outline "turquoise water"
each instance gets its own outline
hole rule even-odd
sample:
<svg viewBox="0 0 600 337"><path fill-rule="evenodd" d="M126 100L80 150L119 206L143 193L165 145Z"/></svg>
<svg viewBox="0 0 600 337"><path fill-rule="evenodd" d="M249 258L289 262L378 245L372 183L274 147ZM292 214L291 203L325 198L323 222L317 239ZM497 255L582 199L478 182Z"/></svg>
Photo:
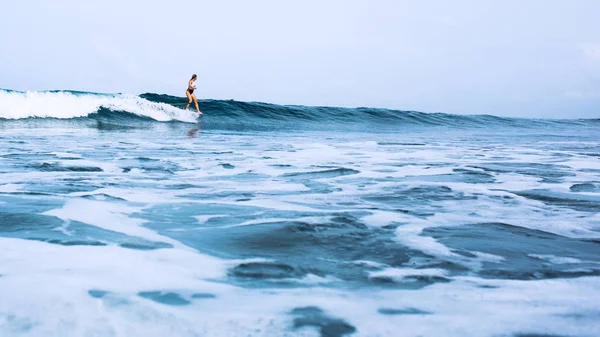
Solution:
<svg viewBox="0 0 600 337"><path fill-rule="evenodd" d="M491 116L459 116L382 110L294 107L226 101L201 101L202 119L180 109L186 99L156 95L129 96L63 92L27 93L0 91L0 287L0 336L543 336L597 336L600 332L598 303L600 296L600 159L598 120L557 121L504 119Z"/></svg>

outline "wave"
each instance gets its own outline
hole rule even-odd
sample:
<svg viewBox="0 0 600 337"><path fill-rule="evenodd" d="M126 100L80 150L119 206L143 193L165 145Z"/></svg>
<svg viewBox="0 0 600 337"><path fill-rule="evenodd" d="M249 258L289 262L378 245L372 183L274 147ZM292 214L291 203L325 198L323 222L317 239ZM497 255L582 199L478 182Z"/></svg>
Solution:
<svg viewBox="0 0 600 337"><path fill-rule="evenodd" d="M41 91L33 91L23 92L0 89L0 118L7 119L47 118L62 119L69 119L87 117L104 112L116 112L134 115L143 118L148 118L161 122L176 120L184 122L195 122L195 116L192 112L183 110L168 104L157 102L152 102L135 95L119 94L106 94L63 90Z"/></svg>
<svg viewBox="0 0 600 337"><path fill-rule="evenodd" d="M244 102L232 100L199 100L200 108L204 115L201 120L204 128L238 128L247 129L296 128L300 125L316 127L338 126L382 129L402 127L431 127L436 126L457 128L532 127L564 125L600 125L600 119L580 119L558 120L510 118L487 115L456 115L444 113L428 113L363 107L353 108L288 105L280 105L258 102ZM142 120L153 122L176 122L197 123L198 119L192 104L186 112L187 98L153 93L145 93L140 95L95 93L65 90L35 91L24 92L0 89L0 120L55 119L88 119L116 125L134 124Z"/></svg>

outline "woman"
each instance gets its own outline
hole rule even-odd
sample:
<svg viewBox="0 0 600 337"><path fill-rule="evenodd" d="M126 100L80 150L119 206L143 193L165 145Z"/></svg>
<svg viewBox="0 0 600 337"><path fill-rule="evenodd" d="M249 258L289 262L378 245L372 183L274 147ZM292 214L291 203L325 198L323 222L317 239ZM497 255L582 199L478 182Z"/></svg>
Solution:
<svg viewBox="0 0 600 337"><path fill-rule="evenodd" d="M193 74L191 78L188 82L188 88L186 91L186 95L188 99L188 103L186 107L186 110L188 110L190 104L191 104L193 98L194 104L195 102L196 109L199 115L203 115L202 114L199 109L198 104L196 97L193 92L196 88L195 84L193 83L197 80L197 75Z"/></svg>

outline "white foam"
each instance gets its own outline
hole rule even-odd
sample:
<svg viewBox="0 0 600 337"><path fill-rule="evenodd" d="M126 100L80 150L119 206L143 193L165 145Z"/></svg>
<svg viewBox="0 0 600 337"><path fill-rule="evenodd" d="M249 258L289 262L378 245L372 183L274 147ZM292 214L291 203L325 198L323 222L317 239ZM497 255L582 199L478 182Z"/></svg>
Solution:
<svg viewBox="0 0 600 337"><path fill-rule="evenodd" d="M302 222L310 224L318 224L327 223L332 217L299 217L295 218L262 218L264 219L259 218L254 220L249 220L238 224L215 227L211 228L230 228L248 226L255 225L270 224L274 224L284 222Z"/></svg>
<svg viewBox="0 0 600 337"><path fill-rule="evenodd" d="M600 286L600 278L594 277L565 280L519 281L482 279L471 277L455 277L451 283L439 283L417 290L375 289L360 291L329 289L317 286L292 288L242 289L217 282L225 276L230 263L193 252L174 249L162 249L151 251L138 251L115 247L63 246L34 241L0 238L3 249L0 261L0 335L63 337L91 335L109 335L117 337L139 335L155 337L169 335L187 337L199 335L222 336L252 335L261 336L318 336L314 327L293 331L294 316L289 313L295 308L311 306L320 308L325 315L343 320L357 329L355 335L384 336L492 336L531 333L557 333L561 335L596 336L600 330L596 322L597 304ZM191 301L189 305L177 306L165 305L137 296L140 291L174 292ZM437 269L400 271L396 269L385 272L403 282L407 276L448 276ZM410 310L414 308L422 314L394 315L380 314L379 310ZM92 289L110 292L102 298L94 298L87 293ZM217 297L194 300L190 297L195 293L213 294Z"/></svg>
<svg viewBox="0 0 600 337"><path fill-rule="evenodd" d="M386 264L381 263L367 260L358 260L351 262L357 265L365 266L373 268L384 269L382 268L386 268L390 267Z"/></svg>
<svg viewBox="0 0 600 337"><path fill-rule="evenodd" d="M600 161L596 160L592 160L589 158L583 157L581 157L577 158L572 158L560 164L565 165L577 170L586 169L600 169Z"/></svg>
<svg viewBox="0 0 600 337"><path fill-rule="evenodd" d="M521 227L538 230L573 238L600 238L600 215L595 213L581 212L571 209L563 208L558 214L554 206L550 206L540 201L533 200L510 193L499 191L491 191L484 188L463 184L466 193L479 189L477 200L468 201L470 205L467 209L463 207L463 203L452 201L442 203L445 213L439 213L429 219L432 225L438 225L451 224L453 218L456 223L467 224L488 223L492 219L503 219L499 222ZM504 195L513 199L500 202L495 197ZM460 184L452 184L453 188L460 190Z"/></svg>
<svg viewBox="0 0 600 337"><path fill-rule="evenodd" d="M370 226L382 227L395 223L399 224L395 234L395 240L412 249L419 250L427 254L439 257L452 257L458 255L453 253L444 245L438 242L432 237L420 235L425 228L442 225L430 220L425 220L401 213L381 211L370 211L372 214L361 218L364 223Z"/></svg>
<svg viewBox="0 0 600 337"><path fill-rule="evenodd" d="M349 147L353 149L362 148L373 148L379 146L377 142L375 141L363 141L359 142L346 142L338 144L338 146L343 147Z"/></svg>
<svg viewBox="0 0 600 337"><path fill-rule="evenodd" d="M64 152L50 152L50 154L56 156L57 158L64 159L80 159L83 157L79 154L76 154Z"/></svg>
<svg viewBox="0 0 600 337"><path fill-rule="evenodd" d="M442 226L459 226L467 224L483 222L484 220L477 221L459 212L453 212L449 213L438 213L425 220L417 218L413 218L413 220L399 226L395 232L395 240L401 244L411 249L420 251L426 254L437 258L443 261L448 261L465 266L475 271L480 270L484 262L491 263L497 263L501 262L505 259L501 256L475 251L470 251L475 257L468 257L455 253L449 248L432 237L428 236L422 234L424 229Z"/></svg>
<svg viewBox="0 0 600 337"><path fill-rule="evenodd" d="M9 184L0 185L0 193L13 193L18 192L24 190L22 189L24 185L20 184L7 183Z"/></svg>
<svg viewBox="0 0 600 337"><path fill-rule="evenodd" d="M511 173L489 173L498 179L494 184L433 183L429 175L451 173L453 169L495 160L493 156L510 156L510 161L553 162L546 152L500 146L488 152L465 146L429 146L420 149L379 146L357 139L355 144L317 144L289 135L283 138L228 135L206 133L200 143L157 135L158 139L127 139L135 156L144 152L176 163L187 170L160 180L135 170L125 173L85 175L90 186L117 185L92 191L67 194L68 198L105 193L142 206L130 208L125 202L69 201L63 208L48 212L66 221L62 228L68 234L67 221L82 221L98 227L169 243L168 239L144 228L144 221L133 217L154 204L198 204L198 215L210 210L204 204L263 207L272 210L319 213L325 218L339 212L370 214L360 219L370 227L398 225L395 235L399 243L436 257L411 258L405 265L412 268L395 268L371 261L351 261L370 271L369 277L389 277L401 283L424 277L447 277L452 282L434 284L418 290L403 291L394 287L335 287L336 278L309 275L304 278L284 280L308 286L267 288L271 281L245 289L226 285L227 268L241 261L222 261L182 248L137 251L116 246L100 247L64 246L14 239L0 239L0 335L47 336L192 336L196 335L229 336L241 335L280 336L320 335L314 328L292 331L293 318L288 311L300 306L316 306L358 328L357 336L490 336L528 334L599 336L596 312L600 289L600 278L578 278L567 280L515 281L458 277L434 266L448 260L476 269L478 263L502 261L502 257L470 251L469 257L454 253L450 248L423 233L424 228L499 222L577 237L595 237L600 226L600 216L517 196L509 190L538 189L568 192L568 181L583 182L598 178L596 173L575 172L576 177L565 177L565 183L548 184L535 177ZM363 200L363 196L424 185L449 187L472 200L407 200L407 204L421 214L436 215L416 217L392 210L400 204ZM311 165L357 168L362 174L318 179L341 191L293 194L307 189L303 184L291 183L280 173L322 170ZM101 146L113 145L114 139L100 137L67 149L57 140L39 143L45 151L88 152L91 160L112 165L114 156L130 156L130 152L106 151ZM6 190L82 175L77 172L12 172L0 174ZM193 302L186 306L169 306L135 296L140 291L172 291ZM278 212L272 217L235 224L301 220L300 215ZM247 191L258 195L254 201L236 201L240 196L203 198L212 194ZM414 308L431 313L386 315L377 313L382 308L402 310ZM575 259L549 255L540 255L546 262L575 263ZM205 187L176 190L164 186L191 182ZM90 288L112 292L102 299L92 298L87 292ZM250 171L268 176L236 180L233 175ZM216 294L214 299L191 300L191 294L198 292ZM214 158L235 165L233 171L221 168ZM194 216L200 224L222 214ZM170 158L153 151L173 146ZM260 192L290 192L286 195L259 196ZM295 165L291 168L274 168L266 166L275 163ZM39 201L49 196L18 196ZM199 155L177 155L180 148ZM428 169L417 163L442 163ZM210 151L230 151L234 152L211 156ZM583 160L574 167L591 167ZM205 195L199 200L190 196L196 193ZM272 156L276 160L261 160L264 155ZM265 152L270 147L283 150ZM371 208L390 209L373 212ZM144 188L127 186L141 184Z"/></svg>
<svg viewBox="0 0 600 337"><path fill-rule="evenodd" d="M323 277L313 274L308 274L301 278L285 278L272 281L275 283L294 283L304 285L321 285L330 284L341 280L332 276L327 276Z"/></svg>
<svg viewBox="0 0 600 337"><path fill-rule="evenodd" d="M200 224L204 224L210 220L210 219L222 217L226 216L228 215L220 214L215 214L213 215L206 215L194 216L194 217L199 223Z"/></svg>
<svg viewBox="0 0 600 337"><path fill-rule="evenodd" d="M494 263L498 263L502 262L506 260L504 257L492 254L474 251L472 253L477 256L479 261Z"/></svg>
<svg viewBox="0 0 600 337"><path fill-rule="evenodd" d="M414 221L419 221L417 218L400 213L394 212L385 211L371 210L370 213L372 214L362 217L361 219L366 225L376 227L382 227L391 225L393 223L404 223Z"/></svg>
<svg viewBox="0 0 600 337"><path fill-rule="evenodd" d="M291 211L306 212L328 212L309 207L276 200L262 198L260 199L254 199L246 201L232 203L222 202L215 202L222 204L229 204L249 206L279 210Z"/></svg>
<svg viewBox="0 0 600 337"><path fill-rule="evenodd" d="M449 248L435 240L433 237L425 236L420 235L423 229L429 226L418 224L411 224L398 227L396 230L396 240L409 248L421 251L426 254L438 257L450 257L457 256L457 254L453 253Z"/></svg>
<svg viewBox="0 0 600 337"><path fill-rule="evenodd" d="M370 272L369 275L370 278L390 278L397 282L412 282L415 281L411 279L407 280L405 278L425 276L446 277L447 271L443 269L435 268L420 269L408 268L389 268L383 270Z"/></svg>
<svg viewBox="0 0 600 337"><path fill-rule="evenodd" d="M128 214L141 212L142 208L124 205L113 202L107 202L94 200L80 199L73 199L67 201L63 208L47 211L41 214L57 217L65 221L78 221L101 228L154 241L160 241L170 243L177 247L184 247L180 242L158 234L155 232L142 226L146 221L142 219L129 217Z"/></svg>
<svg viewBox="0 0 600 337"><path fill-rule="evenodd" d="M59 179L63 179L72 176L73 172L42 172L37 171L33 172L24 172L8 173L4 173L0 175L0 181L3 183L23 185L24 182L29 183L36 182L51 181L55 181Z"/></svg>
<svg viewBox="0 0 600 337"><path fill-rule="evenodd" d="M193 281L203 279L217 279L225 276L227 269L230 265L221 260L189 250L179 249L134 250L115 246L63 246L34 241L6 238L0 238L4 252L0 258L0 273L4 278L19 279L26 285L36 288L36 275L43 277L50 277L64 284L77 284L77 288L85 287L124 292L140 291L145 289L154 290L160 288L191 287L203 284ZM174 278L169 273L182 277ZM46 282L45 286L52 286Z"/></svg>
<svg viewBox="0 0 600 337"><path fill-rule="evenodd" d="M72 192L67 195L71 197L78 197L90 195L106 195L132 202L141 203L178 203L182 200L174 200L172 197L174 196L174 192L165 192L161 191L160 194L156 189L126 188L106 187L108 188L101 188L93 191L79 192Z"/></svg>
<svg viewBox="0 0 600 337"><path fill-rule="evenodd" d="M97 112L101 107L117 111L126 111L141 116L149 117L159 121L177 120L190 122L194 122L196 118L193 113L166 104L151 102L134 95L74 94L70 92L17 92L0 90L0 118L13 119L19 119L35 117L48 117L64 119L79 117L84 117Z"/></svg>
<svg viewBox="0 0 600 337"><path fill-rule="evenodd" d="M229 177L212 177L210 180L203 182L203 185L209 186L219 191L225 191L248 192L254 193L275 192L300 192L311 190L303 184L295 183L291 183L283 181L267 180L262 180L260 184L257 185L255 181L246 182L242 181L228 180ZM178 195L181 195L200 192L199 190L192 188L178 192ZM206 194L206 189L202 191Z"/></svg>
<svg viewBox="0 0 600 337"><path fill-rule="evenodd" d="M539 259L548 261L549 262L553 264L573 264L582 263L582 261L578 259L569 257L561 257L552 255L542 254L528 254L528 256Z"/></svg>

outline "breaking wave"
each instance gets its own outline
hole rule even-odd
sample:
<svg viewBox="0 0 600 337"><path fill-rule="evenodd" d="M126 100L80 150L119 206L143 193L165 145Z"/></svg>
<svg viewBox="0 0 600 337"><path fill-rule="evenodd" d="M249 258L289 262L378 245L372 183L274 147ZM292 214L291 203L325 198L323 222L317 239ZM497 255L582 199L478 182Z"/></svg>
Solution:
<svg viewBox="0 0 600 337"><path fill-rule="evenodd" d="M353 108L283 105L279 105L259 102L243 102L231 100L199 100L200 108L204 115L201 120L210 128L233 128L238 127L254 129L261 127L267 129L278 126L297 127L301 124L307 126L354 125L384 127L424 127L437 126L459 128L530 127L538 127L546 125L599 125L600 119L585 119L555 120L508 118L489 115L457 115L442 113L429 113L372 108ZM128 122L132 123L141 120L161 122L176 122L197 123L198 119L192 104L186 112L187 98L151 93L139 95L127 94L108 94L61 90L24 92L0 89L0 121L35 119L88 119L117 124Z"/></svg>

